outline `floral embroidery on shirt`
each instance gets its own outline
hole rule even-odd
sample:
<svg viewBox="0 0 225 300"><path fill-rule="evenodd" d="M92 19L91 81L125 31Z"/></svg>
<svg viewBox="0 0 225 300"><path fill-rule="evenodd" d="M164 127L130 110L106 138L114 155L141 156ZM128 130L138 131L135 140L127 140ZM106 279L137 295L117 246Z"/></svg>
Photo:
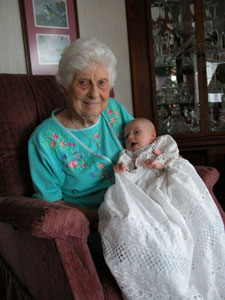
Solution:
<svg viewBox="0 0 225 300"><path fill-rule="evenodd" d="M107 112L107 114L112 115L113 113L114 112L110 109L108 109Z"/></svg>
<svg viewBox="0 0 225 300"><path fill-rule="evenodd" d="M114 117L113 117L109 119L111 120L110 121L113 123L114 123L118 120Z"/></svg>
<svg viewBox="0 0 225 300"><path fill-rule="evenodd" d="M91 172L90 175L92 178L96 178L98 174L97 172Z"/></svg>
<svg viewBox="0 0 225 300"><path fill-rule="evenodd" d="M103 172L101 178L104 179L104 178L108 178L109 174L107 171L105 172Z"/></svg>
<svg viewBox="0 0 225 300"><path fill-rule="evenodd" d="M52 129L47 130L46 135L44 135L44 139L41 143L45 145L46 145L51 148L52 152L56 153L56 150L65 147L67 143L66 140L68 140L68 136L64 134L59 135L56 130L55 128L50 128Z"/></svg>
<svg viewBox="0 0 225 300"><path fill-rule="evenodd" d="M69 165L71 169L75 169L77 167L78 163L76 160L73 160L69 162Z"/></svg>
<svg viewBox="0 0 225 300"><path fill-rule="evenodd" d="M64 161L68 160L67 159L67 156L65 154L60 158Z"/></svg>
<svg viewBox="0 0 225 300"><path fill-rule="evenodd" d="M55 128L52 128L47 131L42 142L41 143L51 149L54 154L59 157L63 164L67 173L71 173L79 171L85 171L85 175L97 180L104 179L110 179L114 175L110 175L112 172L112 166L106 166L106 164L100 161L95 159L97 158L91 154L83 149L78 143L73 143L68 140L72 137L66 135L62 132L58 132ZM87 137L91 138L96 141L100 138L101 130L93 135ZM90 170L90 172L87 171Z"/></svg>
<svg viewBox="0 0 225 300"><path fill-rule="evenodd" d="M106 110L106 114L105 115L108 121L110 126L115 133L118 139L122 142L123 142L123 126L121 126L122 121L122 117L121 116L120 111L118 111L118 107L117 105L113 103L110 108Z"/></svg>
<svg viewBox="0 0 225 300"><path fill-rule="evenodd" d="M52 148L56 147L56 142L54 141L50 141L50 147Z"/></svg>
<svg viewBox="0 0 225 300"><path fill-rule="evenodd" d="M56 134L52 134L51 138L52 137L55 141L56 140L58 139L58 135Z"/></svg>
<svg viewBox="0 0 225 300"><path fill-rule="evenodd" d="M63 147L66 145L66 142L64 141L60 141L59 144L62 148Z"/></svg>
<svg viewBox="0 0 225 300"><path fill-rule="evenodd" d="M96 144L97 145L96 141L97 143L98 141L97 140L101 139L100 138L101 135L102 137L102 130L100 130L94 134L89 135L85 134L86 138L95 142Z"/></svg>
<svg viewBox="0 0 225 300"><path fill-rule="evenodd" d="M75 152L74 155L73 155L76 160L80 160L82 158L82 154L79 152Z"/></svg>
<svg viewBox="0 0 225 300"><path fill-rule="evenodd" d="M106 179L110 181L111 183L112 184L113 184L115 180L113 174L107 171L106 171L102 173L101 178L102 179Z"/></svg>
<svg viewBox="0 0 225 300"><path fill-rule="evenodd" d="M101 163L98 164L98 169L102 169L101 170L105 168L105 164L101 162Z"/></svg>

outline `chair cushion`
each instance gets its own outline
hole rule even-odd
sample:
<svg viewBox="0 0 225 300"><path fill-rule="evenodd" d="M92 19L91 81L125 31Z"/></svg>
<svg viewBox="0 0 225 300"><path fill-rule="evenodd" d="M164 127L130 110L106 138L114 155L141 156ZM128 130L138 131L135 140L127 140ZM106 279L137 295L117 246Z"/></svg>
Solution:
<svg viewBox="0 0 225 300"><path fill-rule="evenodd" d="M33 190L29 171L27 149L27 143L30 136L34 129L39 123L50 115L52 110L65 104L65 99L63 94L54 77L55 76L49 76L17 74L0 74L0 162L0 179L1 183L0 190L0 195L31 195Z"/></svg>

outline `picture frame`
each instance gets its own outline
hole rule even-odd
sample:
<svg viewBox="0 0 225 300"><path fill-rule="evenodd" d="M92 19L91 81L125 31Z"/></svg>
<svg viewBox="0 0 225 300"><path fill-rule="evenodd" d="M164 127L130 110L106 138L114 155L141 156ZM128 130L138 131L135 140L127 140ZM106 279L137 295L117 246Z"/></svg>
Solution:
<svg viewBox="0 0 225 300"><path fill-rule="evenodd" d="M39 75L55 75L58 68L58 63L64 48L77 39L79 34L77 16L77 8L75 0L19 0L24 42L25 50L25 54L28 74Z"/></svg>

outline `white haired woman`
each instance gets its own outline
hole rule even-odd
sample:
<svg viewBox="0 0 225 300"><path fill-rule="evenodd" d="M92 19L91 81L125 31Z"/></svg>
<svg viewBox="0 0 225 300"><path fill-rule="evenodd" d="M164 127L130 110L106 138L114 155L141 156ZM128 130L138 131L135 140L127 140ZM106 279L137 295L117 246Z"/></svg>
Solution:
<svg viewBox="0 0 225 300"><path fill-rule="evenodd" d="M96 229L98 224L98 215L97 210L103 201L106 190L114 181L113 167L116 163L120 152L124 146L123 130L127 123L133 119L120 102L110 97L110 90L114 85L117 61L113 53L107 46L96 39L81 38L77 40L66 49L61 58L56 78L63 88L67 99L66 106L53 111L50 117L35 129L29 141L29 152L30 170L35 192L33 196L37 198L56 202L77 208L82 211L89 220L92 229Z"/></svg>

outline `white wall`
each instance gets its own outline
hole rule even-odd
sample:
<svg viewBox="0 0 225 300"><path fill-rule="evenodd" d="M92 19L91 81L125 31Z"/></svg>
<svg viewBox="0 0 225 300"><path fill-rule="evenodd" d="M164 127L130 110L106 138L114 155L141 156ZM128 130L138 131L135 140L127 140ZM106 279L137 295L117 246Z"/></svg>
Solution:
<svg viewBox="0 0 225 300"><path fill-rule="evenodd" d="M115 90L115 97L122 102L130 113L132 114L132 105L131 86L129 60L129 56L126 21L125 0L77 0L78 19L81 37L91 37L93 36L105 42L114 52L118 60L117 77L114 90ZM26 73L26 66L21 24L18 0L0 0L0 73Z"/></svg>
<svg viewBox="0 0 225 300"><path fill-rule="evenodd" d="M129 54L127 32L125 2L124 0L77 0L78 17L81 37L91 37L93 36L105 42L113 51L118 61L117 72L117 77L114 90L115 90L115 97L122 102L130 113L132 113L132 106L131 85L129 61Z"/></svg>
<svg viewBox="0 0 225 300"><path fill-rule="evenodd" d="M22 33L19 7L18 0L0 0L0 73L26 73L26 67L24 49Z"/></svg>

